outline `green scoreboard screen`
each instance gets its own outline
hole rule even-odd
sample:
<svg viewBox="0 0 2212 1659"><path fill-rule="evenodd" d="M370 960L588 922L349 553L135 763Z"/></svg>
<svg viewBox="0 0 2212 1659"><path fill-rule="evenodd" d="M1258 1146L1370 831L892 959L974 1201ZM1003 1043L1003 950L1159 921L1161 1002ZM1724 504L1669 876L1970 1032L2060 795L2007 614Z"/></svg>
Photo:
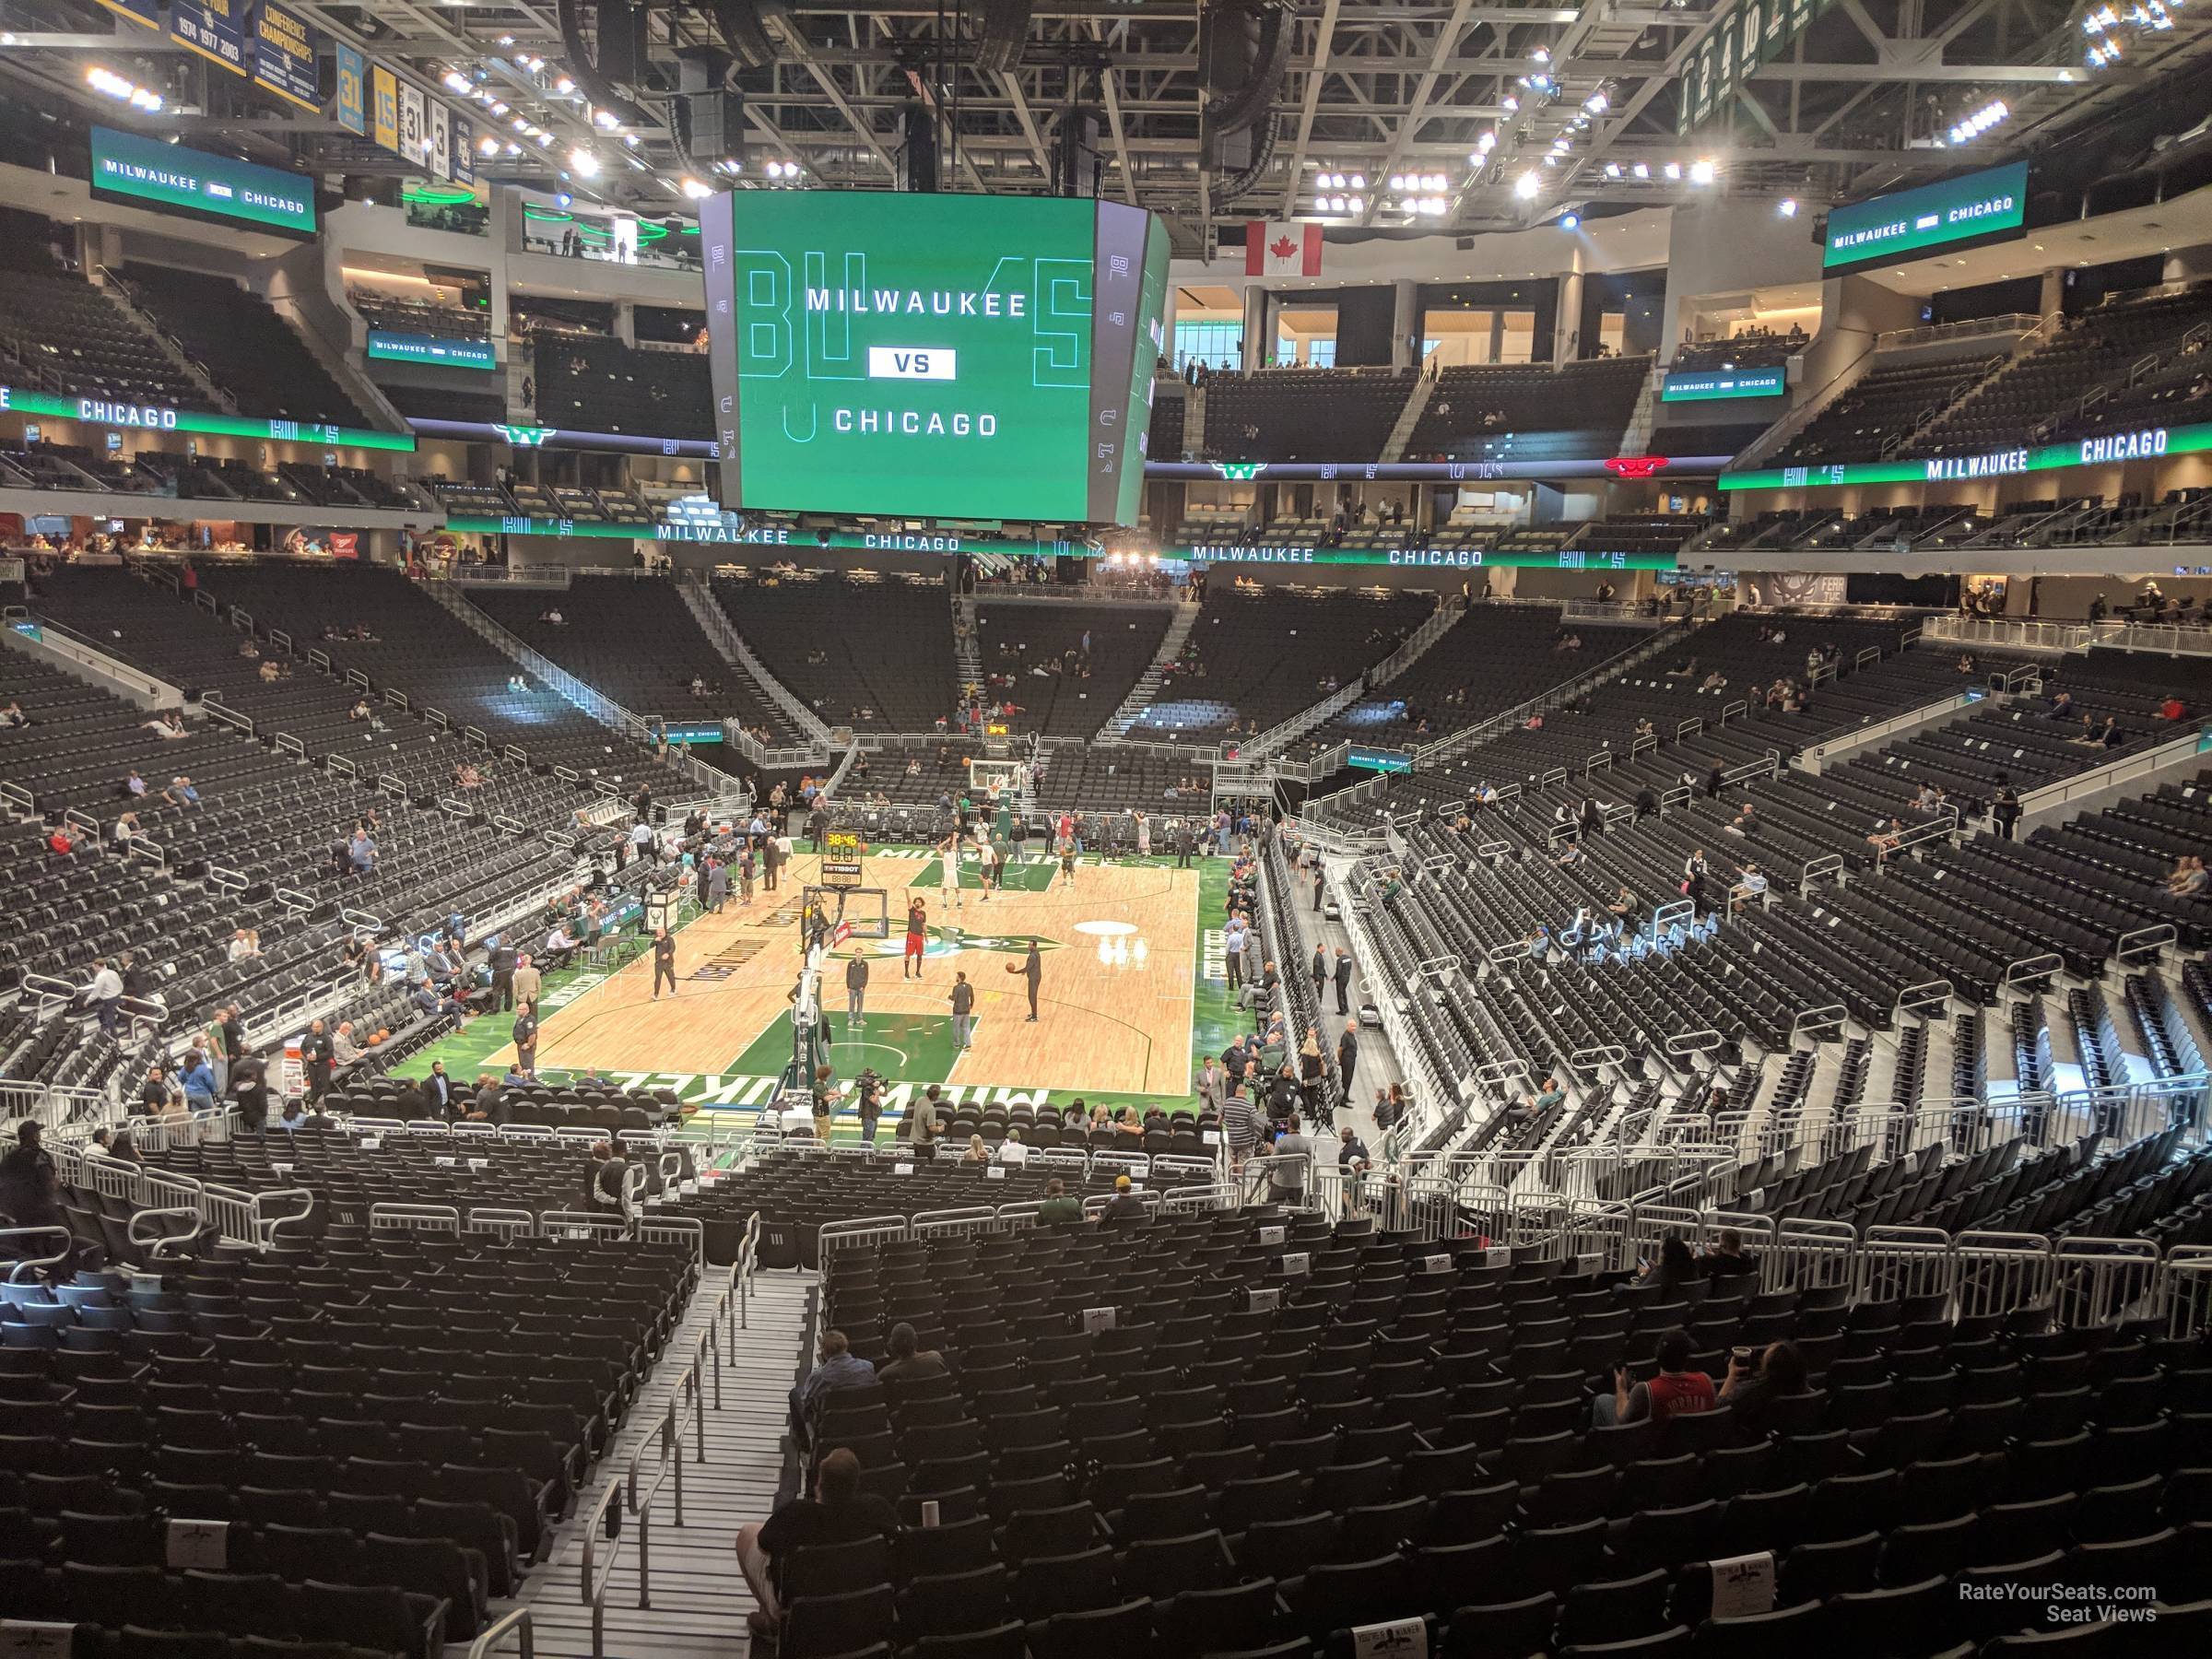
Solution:
<svg viewBox="0 0 2212 1659"><path fill-rule="evenodd" d="M94 124L90 132L90 181L94 196L300 237L312 237L317 228L313 181L305 175L251 163Z"/></svg>
<svg viewBox="0 0 2212 1659"><path fill-rule="evenodd" d="M1827 222L1822 260L1824 271L1853 270L1911 259L1930 249L2006 241L2023 234L2029 165L2021 161L1833 208Z"/></svg>
<svg viewBox="0 0 2212 1659"><path fill-rule="evenodd" d="M732 508L1103 524L1132 522L1141 488L1153 373L1161 347L1169 253L1164 225L1139 208L1085 200L843 192L740 191L702 203L701 228L724 506Z"/></svg>

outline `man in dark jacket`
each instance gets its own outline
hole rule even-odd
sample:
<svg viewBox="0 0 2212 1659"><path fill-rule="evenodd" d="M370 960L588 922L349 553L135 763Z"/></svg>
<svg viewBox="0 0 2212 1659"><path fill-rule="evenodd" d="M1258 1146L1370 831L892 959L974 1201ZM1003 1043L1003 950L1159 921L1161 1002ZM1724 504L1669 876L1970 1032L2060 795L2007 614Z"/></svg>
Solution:
<svg viewBox="0 0 2212 1659"><path fill-rule="evenodd" d="M1358 1053L1358 1043L1355 1026L1347 1023L1341 1033L1337 1048L1337 1060L1340 1086L1346 1100L1351 1100Z"/></svg>
<svg viewBox="0 0 2212 1659"><path fill-rule="evenodd" d="M1339 946L1335 951L1334 976L1337 1014L1344 1017L1349 1013L1347 995L1353 970L1353 963L1347 950Z"/></svg>
<svg viewBox="0 0 2212 1659"><path fill-rule="evenodd" d="M512 1011L516 1006L513 986L513 977L517 963L517 951L503 936L492 941L489 962L492 974L491 1005L493 1011Z"/></svg>

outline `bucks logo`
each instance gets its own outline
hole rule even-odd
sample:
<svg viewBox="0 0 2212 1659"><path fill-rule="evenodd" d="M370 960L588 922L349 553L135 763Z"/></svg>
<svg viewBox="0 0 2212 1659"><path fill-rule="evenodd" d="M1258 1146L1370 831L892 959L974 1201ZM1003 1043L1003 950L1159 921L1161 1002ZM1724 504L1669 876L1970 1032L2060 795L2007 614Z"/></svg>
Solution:
<svg viewBox="0 0 2212 1659"><path fill-rule="evenodd" d="M1028 935L1005 935L969 932L957 926L929 925L924 953L930 958L963 951L1007 955L1025 957L1032 937ZM883 940L851 940L845 948L830 953L835 956L902 959L904 950L904 935L900 918L893 917L893 935ZM1063 948L1061 942L1041 935L1034 939L1041 954Z"/></svg>

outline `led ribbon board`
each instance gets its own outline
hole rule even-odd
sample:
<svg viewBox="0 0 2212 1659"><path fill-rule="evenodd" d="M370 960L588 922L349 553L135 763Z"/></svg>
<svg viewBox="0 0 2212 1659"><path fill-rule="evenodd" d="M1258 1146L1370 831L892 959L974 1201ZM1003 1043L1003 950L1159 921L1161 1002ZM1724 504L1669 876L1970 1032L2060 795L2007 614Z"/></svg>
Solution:
<svg viewBox="0 0 2212 1659"><path fill-rule="evenodd" d="M287 419L260 419L180 409L170 406L37 392L0 385L0 410L120 428L247 438L276 442L406 452L417 448L413 435Z"/></svg>
<svg viewBox="0 0 2212 1659"><path fill-rule="evenodd" d="M458 338L375 328L370 329L366 351L368 359L489 371L497 368L494 347L488 340Z"/></svg>
<svg viewBox="0 0 2212 1659"><path fill-rule="evenodd" d="M304 238L316 234L317 219L312 181L304 175L246 162L94 124L90 133L90 182L96 197Z"/></svg>
<svg viewBox="0 0 2212 1659"><path fill-rule="evenodd" d="M648 524L455 513L448 515L445 527L456 533L547 536L558 539L620 539L899 554L985 554L1041 557L1098 555L1106 550L1090 542L973 535L949 532L816 531L779 523L744 523L733 514L698 514ZM1451 547L1358 548L1342 547L1192 545L1158 547L1160 559L1208 563L1288 564L1463 569L1502 568L1673 571L1677 565L1673 553L1649 551L1529 551Z"/></svg>
<svg viewBox="0 0 2212 1659"><path fill-rule="evenodd" d="M2051 444L1968 454L1878 462L1845 462L1816 465L1755 469L1719 477L1722 490L1770 488L1818 488L1859 485L1962 482L2072 467L2111 465L2212 450L2212 422L2181 427L2136 429Z"/></svg>
<svg viewBox="0 0 2212 1659"><path fill-rule="evenodd" d="M1785 371L1780 367L1739 371L1680 371L1668 372L1663 382L1659 401L1665 403L1778 396L1785 390Z"/></svg>
<svg viewBox="0 0 2212 1659"><path fill-rule="evenodd" d="M724 501L739 508L1098 524L1124 522L1135 510L1167 281L1166 229L1151 215L1119 204L1077 200L850 192L742 191L701 203L702 247Z"/></svg>
<svg viewBox="0 0 2212 1659"><path fill-rule="evenodd" d="M1901 262L1932 248L2004 241L2023 234L2029 164L2021 161L1835 208L1830 214L1823 248L1822 267L1828 274Z"/></svg>

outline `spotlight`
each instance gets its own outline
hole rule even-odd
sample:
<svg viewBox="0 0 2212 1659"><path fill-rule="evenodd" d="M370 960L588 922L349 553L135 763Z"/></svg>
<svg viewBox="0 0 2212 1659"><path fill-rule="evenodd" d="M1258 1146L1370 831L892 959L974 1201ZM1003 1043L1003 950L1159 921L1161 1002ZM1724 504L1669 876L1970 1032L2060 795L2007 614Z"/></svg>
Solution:
<svg viewBox="0 0 2212 1659"><path fill-rule="evenodd" d="M478 140L477 147L480 154L488 157L496 155L500 148L500 141L496 138L488 135Z"/></svg>
<svg viewBox="0 0 2212 1659"><path fill-rule="evenodd" d="M1777 205L1777 211L1780 216L1788 218L1794 218L1798 210L1798 203L1793 198L1785 198Z"/></svg>
<svg viewBox="0 0 2212 1659"><path fill-rule="evenodd" d="M1505 112L1510 113L1517 112L1520 107L1518 98L1509 93L1501 100L1501 106Z"/></svg>
<svg viewBox="0 0 2212 1659"><path fill-rule="evenodd" d="M1387 184L1390 191L1394 193L1402 192L1406 186L1406 180L1403 174L1394 174L1390 176Z"/></svg>
<svg viewBox="0 0 2212 1659"><path fill-rule="evenodd" d="M565 96L574 92L574 83L570 77L563 76L555 82L555 89L558 94Z"/></svg>
<svg viewBox="0 0 2212 1659"><path fill-rule="evenodd" d="M1541 175L1533 171L1524 172L1516 179L1514 185L1514 194L1522 199L1532 199L1538 194L1542 187Z"/></svg>
<svg viewBox="0 0 2212 1659"><path fill-rule="evenodd" d="M1561 215L1558 222L1562 230L1572 231L1579 229L1582 221L1579 214L1571 209Z"/></svg>
<svg viewBox="0 0 2212 1659"><path fill-rule="evenodd" d="M472 85L465 76L456 71L448 70L443 76L443 83L448 89L458 94L466 94L472 91Z"/></svg>
<svg viewBox="0 0 2212 1659"><path fill-rule="evenodd" d="M1679 181L1683 173L1679 163L1669 161L1664 165L1663 170L1664 176L1670 181Z"/></svg>
<svg viewBox="0 0 2212 1659"><path fill-rule="evenodd" d="M1691 182L1700 185L1713 182L1717 172L1716 164L1710 159L1701 159L1692 163L1689 172Z"/></svg>
<svg viewBox="0 0 2212 1659"><path fill-rule="evenodd" d="M1367 186L1367 179L1363 173L1355 173L1350 176L1349 182L1350 188L1356 191L1363 191ZM1340 178L1339 184L1344 182Z"/></svg>
<svg viewBox="0 0 2212 1659"><path fill-rule="evenodd" d="M601 166L595 156L586 149L579 147L571 150L569 157L571 168L581 176L590 178L597 176Z"/></svg>
<svg viewBox="0 0 2212 1659"><path fill-rule="evenodd" d="M1640 181L1649 180L1650 172L1648 165L1641 162L1637 162L1632 165L1631 171L1633 178Z"/></svg>
<svg viewBox="0 0 2212 1659"><path fill-rule="evenodd" d="M1622 169L1619 163L1614 162L1607 162L1604 170L1606 178L1618 180L1622 175Z"/></svg>
<svg viewBox="0 0 2212 1659"><path fill-rule="evenodd" d="M681 193L689 199L696 200L706 198L713 194L712 188L694 178L687 177L681 182Z"/></svg>

